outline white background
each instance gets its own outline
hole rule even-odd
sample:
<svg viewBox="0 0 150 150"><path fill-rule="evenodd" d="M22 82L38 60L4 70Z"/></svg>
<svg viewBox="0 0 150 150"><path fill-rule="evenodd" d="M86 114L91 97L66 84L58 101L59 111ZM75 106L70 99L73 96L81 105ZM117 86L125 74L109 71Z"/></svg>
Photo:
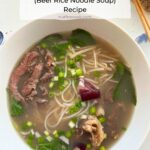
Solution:
<svg viewBox="0 0 150 150"><path fill-rule="evenodd" d="M93 3L71 3L70 0L68 0L68 3L38 3L35 6L34 0L20 0L20 17L25 20L30 19L40 18L40 17L49 15L57 13L64 13L64 16L65 15L69 14L64 12L64 7L74 8L78 7L87 9L87 11L86 13L89 14L103 18L129 18L130 16L130 0L116 0L116 2L115 4L101 3L97 3L97 0L92 0L95 2ZM76 13L76 15L85 15L85 13L80 13ZM53 0L51 0L51 2L55 1ZM71 15L73 15L72 13Z"/></svg>
<svg viewBox="0 0 150 150"><path fill-rule="evenodd" d="M13 32L28 22L24 21L21 21L19 18L19 0L0 0L0 31L3 31L5 34L5 39L9 37ZM111 20L115 23L125 30L125 31L129 33L131 37L135 39L138 35L142 34L144 31L141 24L134 7L132 7L132 18L130 19L117 19ZM143 49L143 50L147 57L150 64L150 43L146 43L148 44L143 44L141 45ZM146 139L140 150L150 150L150 134L149 134ZM15 148L11 148L11 150L18 150ZM13 139L8 139L11 140L13 143ZM3 143L4 144L7 144L7 140L6 143ZM0 143L1 145L2 143ZM134 139L133 140L134 142Z"/></svg>

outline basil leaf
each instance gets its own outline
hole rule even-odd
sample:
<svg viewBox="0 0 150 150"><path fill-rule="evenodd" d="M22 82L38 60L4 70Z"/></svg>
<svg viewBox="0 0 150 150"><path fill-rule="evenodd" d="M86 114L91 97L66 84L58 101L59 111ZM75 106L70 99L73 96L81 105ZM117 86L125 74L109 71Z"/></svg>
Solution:
<svg viewBox="0 0 150 150"><path fill-rule="evenodd" d="M123 76L121 78L114 91L113 96L114 101L122 100L129 101L135 105L136 105L137 101L136 98L135 90L132 78L131 73L126 69Z"/></svg>
<svg viewBox="0 0 150 150"><path fill-rule="evenodd" d="M90 33L82 29L75 29L77 30L73 30L71 35L69 39L69 41L72 45L85 46L92 45L96 43L95 39L94 39Z"/></svg>
<svg viewBox="0 0 150 150"><path fill-rule="evenodd" d="M113 76L113 79L117 81L121 81L120 80L124 74L125 72L125 68L124 64L120 63L117 63L116 70Z"/></svg>

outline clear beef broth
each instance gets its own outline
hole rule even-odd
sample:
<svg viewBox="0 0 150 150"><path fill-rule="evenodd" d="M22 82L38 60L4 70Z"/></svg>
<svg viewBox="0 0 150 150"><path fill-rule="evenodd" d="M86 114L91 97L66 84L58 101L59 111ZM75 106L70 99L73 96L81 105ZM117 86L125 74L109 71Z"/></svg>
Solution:
<svg viewBox="0 0 150 150"><path fill-rule="evenodd" d="M133 104L127 101L113 101L113 92L117 83L118 82L114 82L108 81L103 85L99 87L101 92L101 98L98 98L98 103L94 105L98 110L99 106L103 108L105 113L106 122L103 123L103 129L106 135L106 139L100 144L108 148L118 140L127 128L132 115L134 109ZM36 88L37 89L37 93L32 100L27 101L25 105L23 104L25 111L21 116L12 117L12 121L18 132L21 133L20 128L25 122L30 121L33 123L34 131L42 135L46 129L45 128L45 118L47 114L53 110L58 107L58 111L56 111L50 118L49 116L48 122L53 123L57 122L59 112L61 116L58 104L54 98L55 97L49 97L49 94L42 95L43 91L42 92L41 87L43 87L49 92L49 82L51 82L51 78L44 83L39 81ZM126 63L125 62L115 48L105 41L101 39L96 37L97 44L100 48L100 50L105 56L112 57L122 63ZM90 143L90 135L91 134L87 133L80 137L76 135L75 131L73 136L68 138L70 142L71 148L77 141L81 141L81 143L88 144ZM53 132L57 130L61 130L65 131L69 130L68 122L72 119L63 119L58 126L50 130L50 135L53 135ZM18 90L20 93L22 88L24 83L29 77L32 73L28 72L23 75L20 79L18 86ZM85 77L93 80L97 82L97 77L93 76L93 74L85 74ZM69 89L65 95L65 98L68 99L71 97L73 89ZM38 61L35 63L43 61L46 64L45 58L45 54L44 56L40 55ZM85 59L91 61L91 55L90 51L86 53ZM40 49L34 46L25 53L27 53L34 50L39 52ZM66 40L69 35L68 31L67 33L63 33ZM38 102L39 98L47 101L45 102ZM99 147L92 147L90 149L99 150ZM41 75L48 70L43 69ZM21 136L26 140L28 138L25 136ZM105 61L106 59L105 57L100 61ZM13 97L13 95L10 91L10 97ZM109 73L109 70L104 73ZM99 85L101 82L99 79ZM62 99L59 96L58 99ZM11 99L9 101L11 105ZM87 66L87 71L89 68ZM77 90L79 88L76 86ZM73 99L77 99L76 97ZM87 111L85 114L87 115ZM62 66L64 65L59 65Z"/></svg>

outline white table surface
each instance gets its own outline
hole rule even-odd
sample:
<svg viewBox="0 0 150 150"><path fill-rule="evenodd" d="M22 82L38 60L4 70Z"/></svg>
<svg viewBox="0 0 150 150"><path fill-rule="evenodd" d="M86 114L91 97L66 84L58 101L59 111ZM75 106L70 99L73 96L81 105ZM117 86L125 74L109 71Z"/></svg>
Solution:
<svg viewBox="0 0 150 150"><path fill-rule="evenodd" d="M1 30L4 34L6 40L15 30L16 30L22 26L27 23L27 21L23 21L19 19L19 0L0 0L0 32ZM132 5L132 18L130 19L113 19L112 21L118 25L127 32L128 32L130 36L134 39L138 36L145 32L144 31L137 14L134 7ZM139 44L142 48L148 59L148 60L150 64L150 42L146 42L148 43ZM150 150L150 132L145 141L140 149L141 150Z"/></svg>

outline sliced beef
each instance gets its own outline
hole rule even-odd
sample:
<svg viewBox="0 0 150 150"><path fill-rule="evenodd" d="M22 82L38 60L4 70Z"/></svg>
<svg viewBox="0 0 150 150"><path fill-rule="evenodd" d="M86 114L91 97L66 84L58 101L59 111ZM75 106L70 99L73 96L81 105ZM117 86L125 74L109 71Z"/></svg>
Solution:
<svg viewBox="0 0 150 150"><path fill-rule="evenodd" d="M46 65L47 69L51 69L50 68L53 62L52 54L48 51L47 52L45 56Z"/></svg>
<svg viewBox="0 0 150 150"><path fill-rule="evenodd" d="M21 77L28 71L28 67L33 63L34 59L36 59L38 57L38 53L35 51L31 51L33 52L28 52L23 59L23 60L20 64L14 71L11 76L10 81L9 87L11 92L12 92L13 96L17 99L16 100L20 101L24 101L24 97L19 93L18 88L18 84L20 80Z"/></svg>
<svg viewBox="0 0 150 150"><path fill-rule="evenodd" d="M45 82L46 82L54 76L54 75L51 71L47 71L49 72L46 72L41 76L40 81Z"/></svg>
<svg viewBox="0 0 150 150"><path fill-rule="evenodd" d="M36 87L39 81L39 79L41 75L44 65L43 63L40 63L36 65L32 73L32 74L24 84L22 88L21 92L23 96L28 97L32 95L32 97L36 95L37 94L36 89Z"/></svg>
<svg viewBox="0 0 150 150"><path fill-rule="evenodd" d="M51 53L48 51L47 51L44 58L45 63L44 66L45 67L45 71L42 76L41 75L40 81L45 82L46 82L51 79L54 75L52 71L53 66L52 68L53 64L53 59Z"/></svg>
<svg viewBox="0 0 150 150"><path fill-rule="evenodd" d="M38 45L34 48L40 53L40 54L43 58L46 54L46 49L42 48Z"/></svg>
<svg viewBox="0 0 150 150"><path fill-rule="evenodd" d="M43 97L44 96L48 95L48 90L44 85L41 85L40 87L39 85L40 93Z"/></svg>
<svg viewBox="0 0 150 150"><path fill-rule="evenodd" d="M93 147L99 147L105 138L105 134L103 130L103 127L99 121L95 116L88 116L88 119L83 122L82 127L82 128L85 132L90 133L91 136L90 139Z"/></svg>

